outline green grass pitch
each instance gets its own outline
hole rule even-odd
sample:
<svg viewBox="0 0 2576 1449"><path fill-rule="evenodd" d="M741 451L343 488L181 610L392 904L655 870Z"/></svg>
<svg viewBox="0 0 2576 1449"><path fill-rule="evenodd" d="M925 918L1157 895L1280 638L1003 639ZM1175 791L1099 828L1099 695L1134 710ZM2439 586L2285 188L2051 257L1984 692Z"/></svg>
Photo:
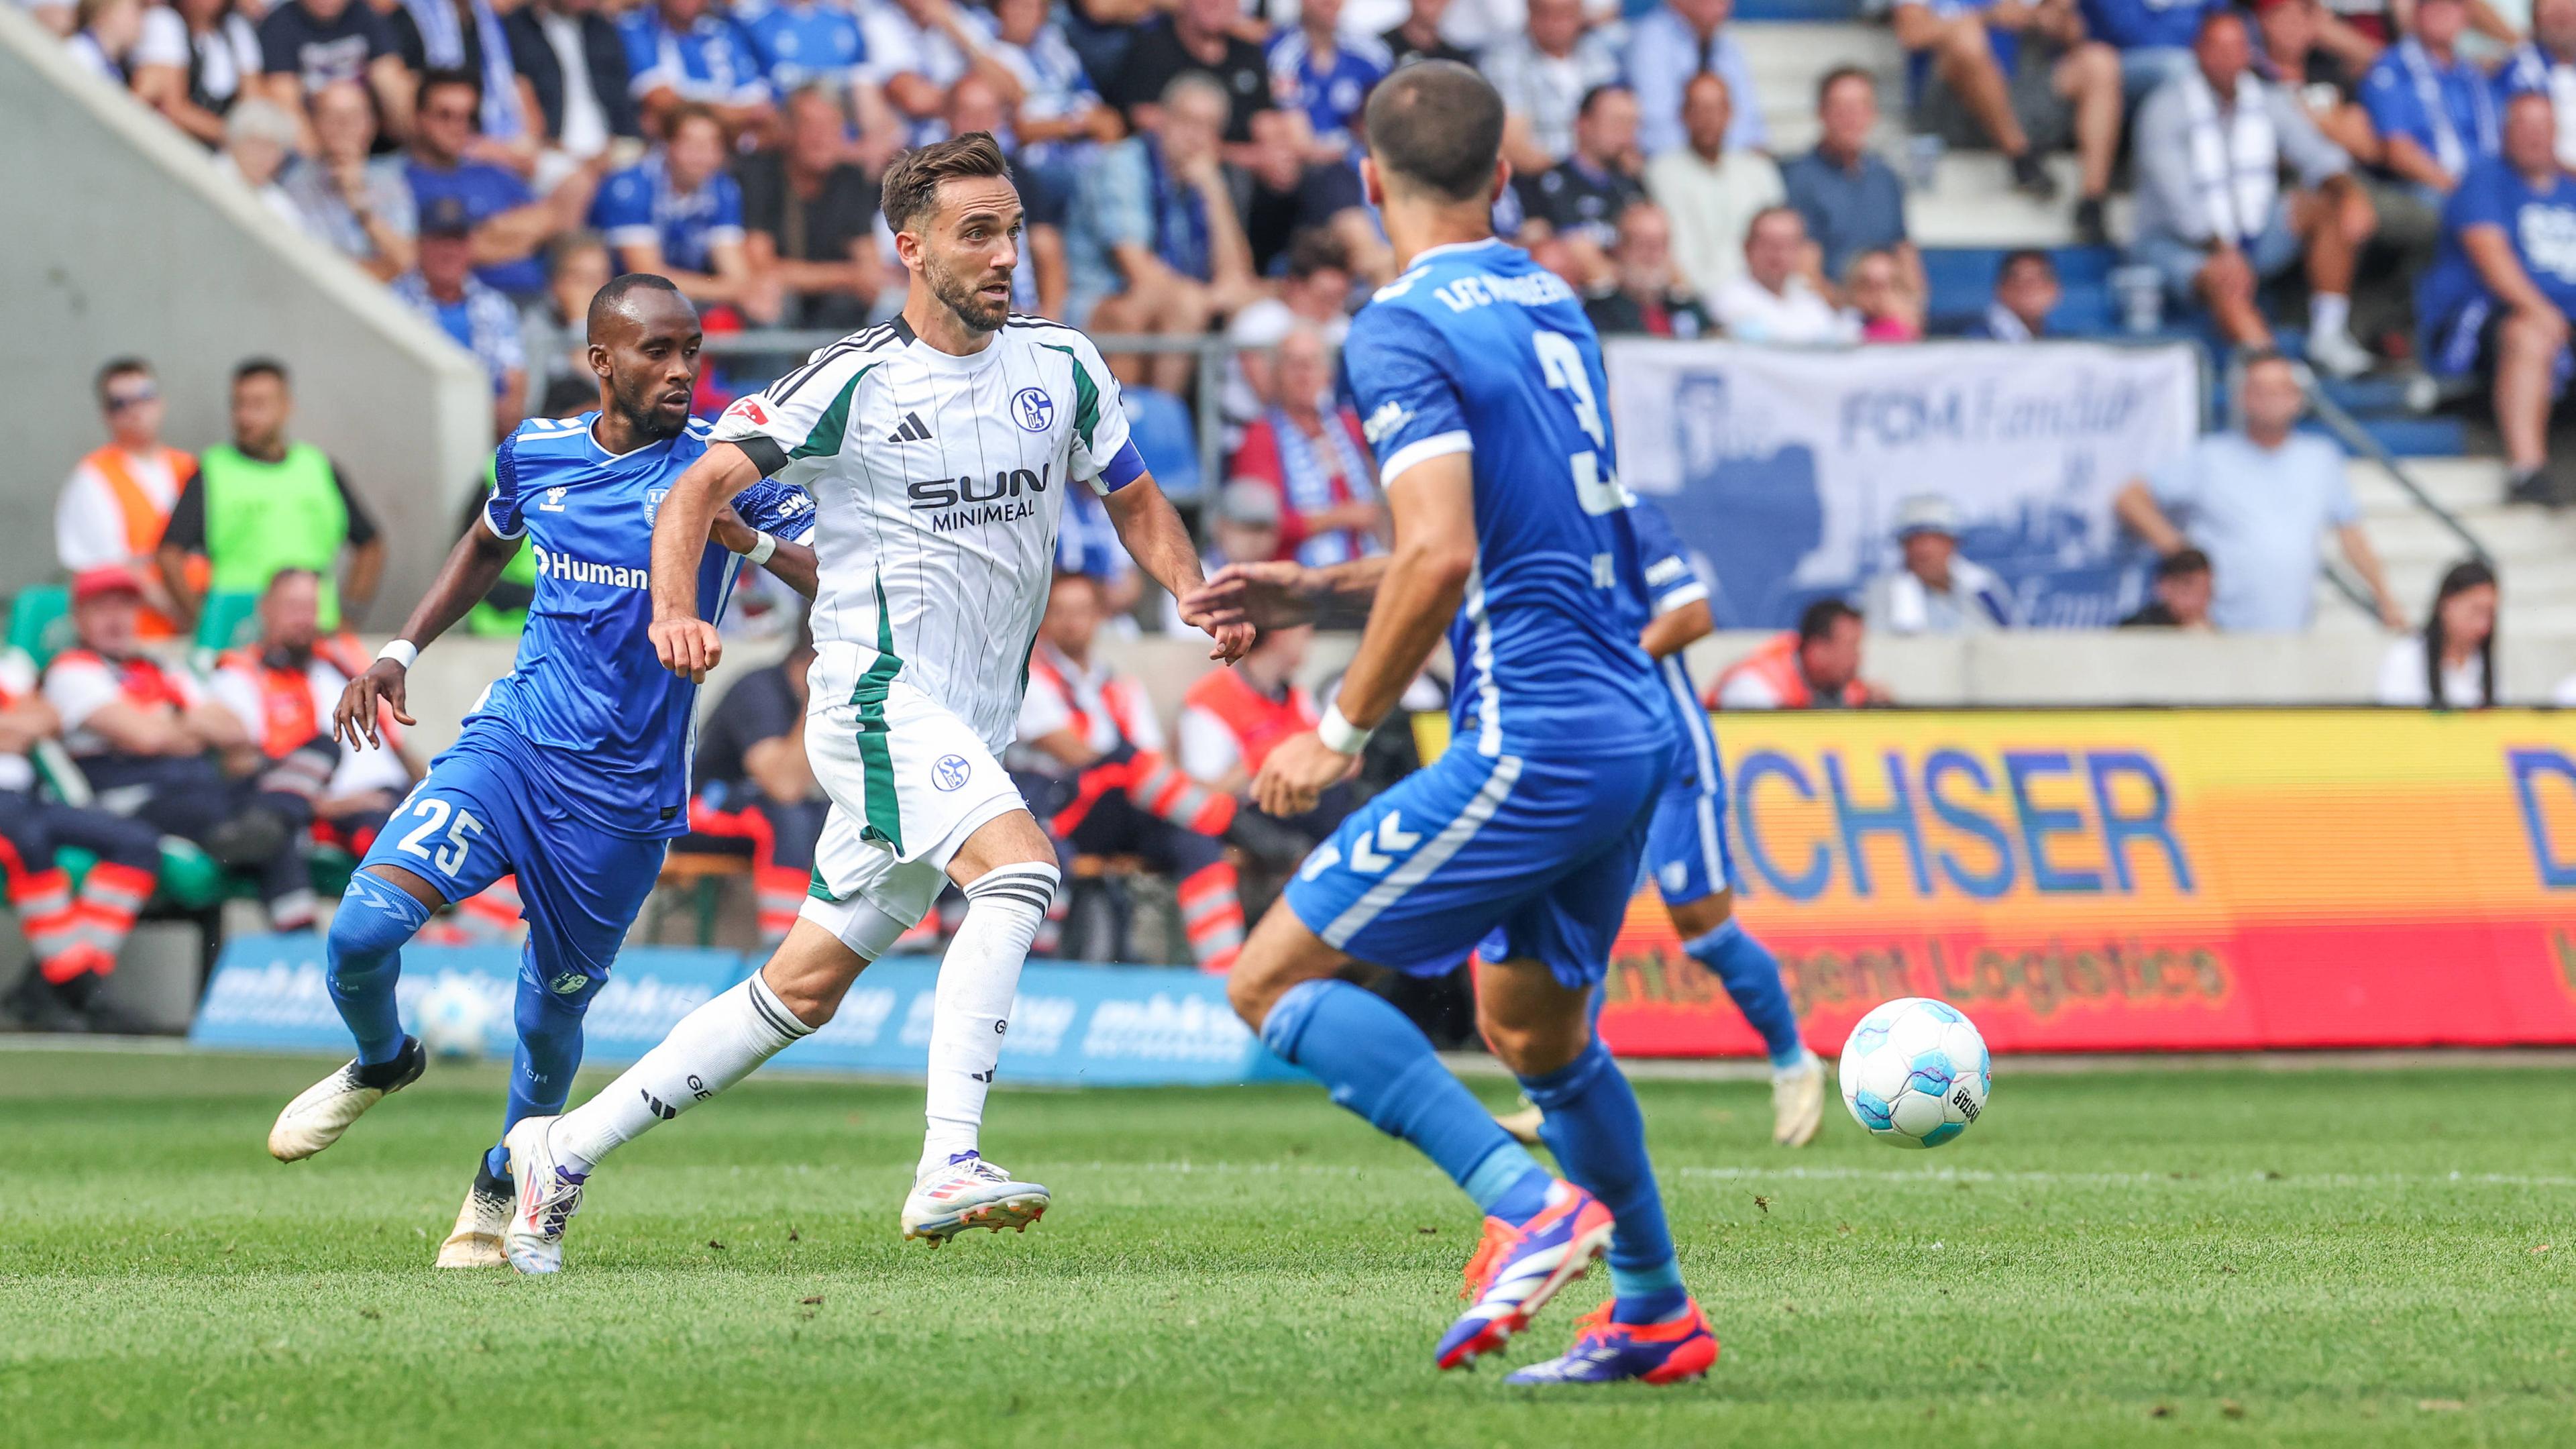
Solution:
<svg viewBox="0 0 2576 1449"><path fill-rule="evenodd" d="M438 1069L314 1162L281 1168L261 1148L272 1112L327 1064L307 1059L0 1053L0 1443L294 1445L1095 1445L2465 1444L2576 1443L2576 1079L2546 1068L2016 1074L2002 1062L1992 1110L1960 1143L1923 1155L1870 1143L1835 1106L1819 1144L1794 1154L1767 1144L1767 1093L1757 1085L1656 1081L1640 1085L1686 1270L1725 1346L1712 1377L1681 1388L1535 1391L1429 1367L1477 1229L1472 1209L1413 1155L1299 1088L997 1094L988 1141L997 1160L1056 1189L1058 1208L1026 1236L975 1235L935 1254L897 1240L894 1217L918 1142L917 1089L759 1080L638 1143L600 1175L555 1281L428 1268L498 1111L498 1069ZM1607 1286L1596 1275L1551 1308L1509 1361L1555 1352Z"/></svg>

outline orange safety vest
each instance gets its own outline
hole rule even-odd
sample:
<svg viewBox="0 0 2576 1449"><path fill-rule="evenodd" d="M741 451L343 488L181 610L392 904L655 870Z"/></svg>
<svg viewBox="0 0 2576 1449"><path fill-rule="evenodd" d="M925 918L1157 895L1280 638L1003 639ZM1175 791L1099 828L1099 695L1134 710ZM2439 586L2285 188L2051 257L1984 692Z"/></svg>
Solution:
<svg viewBox="0 0 2576 1449"><path fill-rule="evenodd" d="M1799 709L1815 707L1815 694L1799 666L1799 637L1795 631L1787 631L1767 641L1749 655L1719 673L1702 697L1705 708L1716 709L1727 685L1738 676L1751 675L1770 685L1782 708ZM1840 704L1855 708L1866 703L1866 691L1856 678L1840 691Z"/></svg>
<svg viewBox="0 0 2576 1449"><path fill-rule="evenodd" d="M95 450L82 462L104 480L119 509L129 555L138 561L153 557L167 527L170 509L155 502L129 466L126 453L111 443ZM183 489L197 471L194 456L166 446L159 448L156 458L170 473L175 485ZM138 632L145 638L173 638L179 632L174 620L146 606L138 619ZM209 574L204 559L189 560L191 585L202 592Z"/></svg>
<svg viewBox="0 0 2576 1449"><path fill-rule="evenodd" d="M1140 722L1151 718L1151 705L1139 685L1124 676L1114 674L1102 685L1102 697L1123 741L1133 744L1146 737L1140 729ZM1091 721L1071 683L1042 652L1032 652L1028 662L1031 680L1055 691L1073 717L1073 728L1088 741Z"/></svg>
<svg viewBox="0 0 2576 1449"><path fill-rule="evenodd" d="M52 667L68 664L95 663L115 674L125 702L144 708L161 705L183 713L189 702L174 680L153 658L140 655L123 658L112 658L87 649L76 648L57 655Z"/></svg>
<svg viewBox="0 0 2576 1449"><path fill-rule="evenodd" d="M257 683L261 702L263 727L259 743L264 755L272 759L281 758L322 733L323 720L312 690L308 670L275 667L267 663L261 648L245 646L224 653L218 667L243 672ZM342 636L317 640L313 655L338 670L345 678L352 678L366 666L354 658L353 641ZM379 723L388 749L398 744L389 707L380 707Z"/></svg>
<svg viewBox="0 0 2576 1449"><path fill-rule="evenodd" d="M1183 706L1200 709L1218 718L1235 738L1246 770L1257 774L1268 754L1286 738L1317 726L1320 716L1309 691L1291 684L1283 699L1274 699L1257 689L1236 670L1222 668L1200 677L1184 695Z"/></svg>

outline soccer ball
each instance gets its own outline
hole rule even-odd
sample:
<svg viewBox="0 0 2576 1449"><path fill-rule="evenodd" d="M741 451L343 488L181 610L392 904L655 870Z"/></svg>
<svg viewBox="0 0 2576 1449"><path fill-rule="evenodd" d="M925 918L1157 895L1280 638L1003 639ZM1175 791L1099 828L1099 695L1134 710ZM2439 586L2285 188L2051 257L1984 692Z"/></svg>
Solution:
<svg viewBox="0 0 2576 1449"><path fill-rule="evenodd" d="M1888 1001L1868 1013L1849 1034L1841 1057L1840 1080L1844 1101L1853 1118L1875 1138L1902 1148L1934 1148L1959 1136L1982 1112L1991 1088L1991 1058L1979 1032L1960 1011L1939 1000L1916 997Z"/></svg>
<svg viewBox="0 0 2576 1449"><path fill-rule="evenodd" d="M469 976L451 974L442 976L422 1000L417 1031L428 1052L443 1060L468 1060L484 1055L495 1013L479 983Z"/></svg>

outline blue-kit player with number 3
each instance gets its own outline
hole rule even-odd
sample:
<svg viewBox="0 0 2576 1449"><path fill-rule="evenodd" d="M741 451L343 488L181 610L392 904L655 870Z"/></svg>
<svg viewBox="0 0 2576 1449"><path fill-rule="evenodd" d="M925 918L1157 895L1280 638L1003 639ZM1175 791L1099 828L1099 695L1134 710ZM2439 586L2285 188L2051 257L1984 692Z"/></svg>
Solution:
<svg viewBox="0 0 2576 1449"><path fill-rule="evenodd" d="M397 637L344 695L334 726L352 748L373 746L380 698L405 724L407 670L421 649L468 612L521 547L534 548L536 587L512 671L492 683L464 720L460 734L382 829L345 893L327 936L329 994L357 1042L357 1058L287 1104L268 1136L271 1155L292 1163L328 1148L374 1103L418 1078L427 1063L422 1043L404 1032L395 1001L401 949L435 911L514 873L530 930L519 968L514 1017L518 1041L505 1122L561 1111L581 1056L581 1020L658 875L668 838L684 833L696 683L662 668L648 636L650 552L656 509L673 479L704 452L709 425L688 415L702 332L694 309L663 277L629 274L601 289L588 309L588 358L602 385L598 412L521 424L497 449L496 488ZM741 493L713 526L698 580L702 610L719 614L744 564L762 565L810 598L815 587L810 496L766 480ZM497 1138L437 1259L440 1266L507 1267L501 1246L513 1192Z"/></svg>

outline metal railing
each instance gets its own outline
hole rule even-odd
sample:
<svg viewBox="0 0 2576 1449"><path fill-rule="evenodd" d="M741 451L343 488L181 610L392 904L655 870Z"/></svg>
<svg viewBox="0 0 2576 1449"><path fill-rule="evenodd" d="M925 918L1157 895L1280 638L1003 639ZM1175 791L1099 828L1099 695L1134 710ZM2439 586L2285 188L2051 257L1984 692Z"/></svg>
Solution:
<svg viewBox="0 0 2576 1449"><path fill-rule="evenodd" d="M2311 378L2304 378L2303 387L2311 414L2351 453L2377 463L2415 507L2432 517L2467 549L2471 557L2492 565L2492 555L2463 521L2433 498L2398 457ZM2378 603L2345 562L2338 560L2325 566L2326 575L2337 591L2374 621L2379 617ZM2231 400L2240 395L2241 368L2231 365L2228 396Z"/></svg>

